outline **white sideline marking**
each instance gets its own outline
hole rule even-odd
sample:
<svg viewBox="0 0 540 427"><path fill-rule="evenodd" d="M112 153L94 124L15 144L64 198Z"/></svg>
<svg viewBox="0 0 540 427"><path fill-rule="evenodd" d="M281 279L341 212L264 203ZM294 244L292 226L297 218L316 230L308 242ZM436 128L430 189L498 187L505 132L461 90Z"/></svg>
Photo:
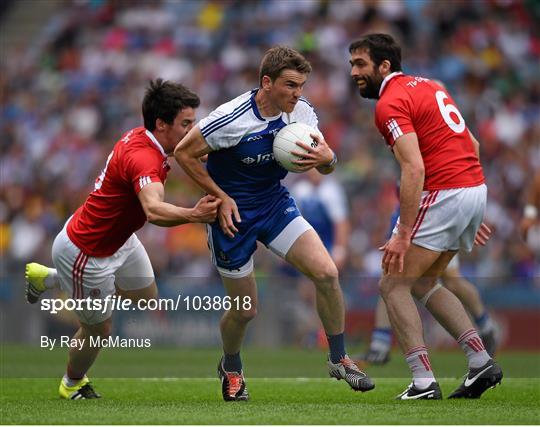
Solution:
<svg viewBox="0 0 540 427"><path fill-rule="evenodd" d="M137 380L149 382L174 382L189 381L212 382L216 382L220 380L216 377L146 377L138 378L130 377L124 378L101 378L99 379L116 380ZM254 381L267 382L334 382L335 378L297 377L247 377L246 380L252 382ZM374 380L384 382L399 382L410 380L409 378L376 378L375 376ZM449 381L454 381L459 380L459 378L449 377L441 377L436 380Z"/></svg>
<svg viewBox="0 0 540 427"><path fill-rule="evenodd" d="M177 381L219 381L218 377L214 378L205 378L197 377L193 378L185 377L144 377L142 378L113 378L116 379L134 379L151 382L154 381L172 382ZM265 382L276 381L288 382L292 381L297 382L325 382L333 379L331 378L314 378L300 377L286 378L280 377L276 378L270 377L266 377L260 378L256 377L252 377L249 381L261 381Z"/></svg>

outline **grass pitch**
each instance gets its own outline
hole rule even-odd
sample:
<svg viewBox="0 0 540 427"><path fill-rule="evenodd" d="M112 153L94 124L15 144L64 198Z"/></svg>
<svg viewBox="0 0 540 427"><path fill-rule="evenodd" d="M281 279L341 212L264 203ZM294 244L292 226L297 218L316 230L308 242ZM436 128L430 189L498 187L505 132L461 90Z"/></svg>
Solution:
<svg viewBox="0 0 540 427"><path fill-rule="evenodd" d="M506 374L501 386L487 391L481 399L401 402L392 399L409 383L407 367L397 352L386 367L368 367L367 372L377 381L375 390L362 394L351 391L346 383L327 378L324 353L316 351L280 350L248 350L243 353L247 382L251 397L249 402L222 402L220 392L220 386L214 372L219 356L219 350L152 349L147 351L105 350L91 373L91 379L103 398L89 401L62 401L57 396L57 387L64 368L66 351L31 351L26 347L3 346L1 351L0 420L2 424L536 424L540 423L540 360L538 354L516 353L503 354L498 359ZM463 356L460 352L434 353L431 360L445 396L458 386L466 369ZM42 363L41 369L35 369L35 361L38 354Z"/></svg>

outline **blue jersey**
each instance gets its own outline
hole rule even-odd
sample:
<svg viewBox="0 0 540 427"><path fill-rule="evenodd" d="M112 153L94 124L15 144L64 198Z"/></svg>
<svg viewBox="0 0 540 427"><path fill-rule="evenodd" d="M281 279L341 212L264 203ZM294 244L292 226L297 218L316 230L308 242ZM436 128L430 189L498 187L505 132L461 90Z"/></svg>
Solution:
<svg viewBox="0 0 540 427"><path fill-rule="evenodd" d="M287 171L276 162L273 155L273 141L277 132L287 124L297 122L308 124L317 130L318 120L313 108L304 98L300 99L291 113L281 113L274 117L262 117L258 110L255 100L257 89L245 93L219 107L199 122L199 128L207 143L213 150L208 156L207 169L210 176L237 204L240 210L260 210L269 204L272 199L287 194L287 189L279 182L287 175Z"/></svg>

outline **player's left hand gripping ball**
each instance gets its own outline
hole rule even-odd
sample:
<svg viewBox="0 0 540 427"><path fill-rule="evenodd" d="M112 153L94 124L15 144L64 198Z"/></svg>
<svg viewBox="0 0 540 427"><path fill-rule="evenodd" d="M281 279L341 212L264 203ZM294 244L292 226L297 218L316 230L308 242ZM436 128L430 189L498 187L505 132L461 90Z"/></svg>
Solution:
<svg viewBox="0 0 540 427"><path fill-rule="evenodd" d="M322 136L316 132L309 135L313 139L314 143L310 145L300 141L295 143L306 151L303 153L299 151L292 151L291 153L300 158L291 162L299 166L302 171L306 171L312 168L329 165L334 160L334 154Z"/></svg>

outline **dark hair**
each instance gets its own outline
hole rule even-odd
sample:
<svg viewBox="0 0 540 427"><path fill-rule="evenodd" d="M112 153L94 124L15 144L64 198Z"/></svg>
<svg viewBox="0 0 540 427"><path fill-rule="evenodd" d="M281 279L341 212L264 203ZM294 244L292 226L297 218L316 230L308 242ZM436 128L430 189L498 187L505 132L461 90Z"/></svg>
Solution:
<svg viewBox="0 0 540 427"><path fill-rule="evenodd" d="M262 79L265 75L269 76L272 81L276 80L284 69L291 69L306 74L310 73L312 69L310 63L306 60L304 56L297 51L291 48L283 46L275 46L267 51L261 61L259 73L259 84L262 84Z"/></svg>
<svg viewBox="0 0 540 427"><path fill-rule="evenodd" d="M401 48L397 42L388 34L377 33L375 34L368 34L355 41L350 44L349 49L350 53L357 50L367 50L371 59L377 67L384 61L382 60L387 60L391 63L390 70L393 72L402 70L401 65Z"/></svg>
<svg viewBox="0 0 540 427"><path fill-rule="evenodd" d="M183 85L158 78L149 82L142 104L142 111L144 122L144 127L150 131L154 131L156 127L156 121L158 118L169 124L173 123L179 111L187 107L196 108L200 105L200 100L198 96Z"/></svg>

